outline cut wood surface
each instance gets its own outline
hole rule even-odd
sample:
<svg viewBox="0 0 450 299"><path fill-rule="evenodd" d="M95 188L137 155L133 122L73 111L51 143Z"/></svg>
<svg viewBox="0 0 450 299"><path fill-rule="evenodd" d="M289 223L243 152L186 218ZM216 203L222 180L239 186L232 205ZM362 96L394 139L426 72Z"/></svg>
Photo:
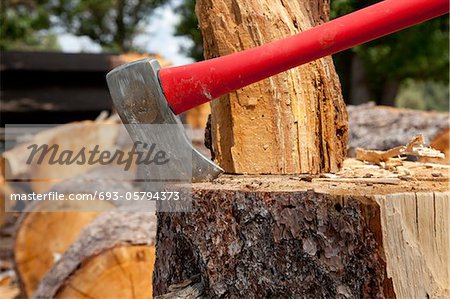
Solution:
<svg viewBox="0 0 450 299"><path fill-rule="evenodd" d="M437 192L409 192L411 193L392 194L377 196L376 200L380 207L381 226L387 267L387 275L391 278L397 298L450 298L450 192L443 193Z"/></svg>
<svg viewBox="0 0 450 299"><path fill-rule="evenodd" d="M419 134L424 135L426 143L429 143L446 130L450 125L450 114L447 112L428 112L416 110L395 108L384 106L376 106L372 103L361 105L347 107L349 124L348 147L349 156L354 156L356 148L360 148L378 150L385 150L407 144L410 138ZM433 147L444 152L444 148ZM446 148L449 146L447 141Z"/></svg>
<svg viewBox="0 0 450 299"><path fill-rule="evenodd" d="M237 91L212 102L212 141L213 155L220 166L230 173L273 174L337 172L342 165L346 150L347 116L338 78L330 56L288 71ZM196 11L204 39L205 58L210 58L224 55L261 45L303 31L329 20L329 1L285 1L279 0L241 1L201 0L196 3Z"/></svg>
<svg viewBox="0 0 450 299"><path fill-rule="evenodd" d="M158 213L157 257L154 275L154 295L167 294L170 286L200 274L204 289L204 298L222 297L227 298L263 298L267 297L306 298L449 298L450 283L449 278L450 195L449 188L449 169L443 165L427 163L406 162L394 170L351 159L345 161L343 169L335 175L274 175L268 176L246 175L224 175L210 183L198 183L193 186L193 211L189 213ZM385 182L394 180L394 184Z"/></svg>
<svg viewBox="0 0 450 299"><path fill-rule="evenodd" d="M83 298L97 299L112 298L130 299L143 298L152 298L152 274L155 257L154 239L156 232L156 218L154 213L116 210L103 214L88 226L54 266L41 282L33 298L41 299L46 298L74 299Z"/></svg>
<svg viewBox="0 0 450 299"><path fill-rule="evenodd" d="M89 207L93 210L82 212L72 212L83 207L78 201L40 201L29 204L16 225L17 227L14 245L14 254L15 266L19 282L23 295L27 298L31 298L39 283L46 273L51 269L53 265L77 238L82 230L99 215L102 211L114 208L109 202L103 201L89 202ZM69 211L63 212L59 211L60 209Z"/></svg>

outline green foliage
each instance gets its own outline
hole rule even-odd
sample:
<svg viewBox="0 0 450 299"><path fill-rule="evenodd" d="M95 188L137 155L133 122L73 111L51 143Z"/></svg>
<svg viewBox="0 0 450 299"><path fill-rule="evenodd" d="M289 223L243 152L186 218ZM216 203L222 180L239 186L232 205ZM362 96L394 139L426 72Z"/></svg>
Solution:
<svg viewBox="0 0 450 299"><path fill-rule="evenodd" d="M422 110L449 111L449 99L450 95L449 91L448 84L429 81L420 81L409 79L404 81L396 99L396 106L406 108Z"/></svg>
<svg viewBox="0 0 450 299"><path fill-rule="evenodd" d="M413 78L419 80L431 80L448 84L449 76L449 20L448 16L443 16L423 23L359 46L350 50L354 55L358 55L364 63L367 75L369 79L369 87L375 98L380 98L382 95L382 89L386 82L401 82L408 78ZM370 1L366 0L362 1L350 0L335 0L331 2L332 6L332 16L337 17L380 1Z"/></svg>
<svg viewBox="0 0 450 299"><path fill-rule="evenodd" d="M361 57L366 66L369 77L373 79L371 88L376 91L377 86L380 86L383 81L391 79L398 80L402 80L409 78L433 80L443 82L448 82L449 78L449 62L448 17L444 17L429 21L410 28L403 31L355 48L354 52Z"/></svg>
<svg viewBox="0 0 450 299"><path fill-rule="evenodd" d="M124 51L129 51L133 49L132 41L141 28L141 26L152 13L156 7L161 6L169 0L137 0L133 1L119 0L57 0L53 11L59 20L59 24L66 28L69 32L78 35L85 35L97 42L106 49Z"/></svg>
<svg viewBox="0 0 450 299"><path fill-rule="evenodd" d="M49 4L47 0L34 0L24 1L2 0L0 10L0 50L18 49L23 50L41 48L49 48L53 49L57 48L56 37L50 34L45 34L45 30L50 28L50 16L48 8Z"/></svg>
<svg viewBox="0 0 450 299"><path fill-rule="evenodd" d="M56 37L46 29L57 26L75 35L82 36L87 36L108 50L121 51L129 51L133 49L132 41L143 25L151 15L155 8L164 4L170 0L136 0L132 1L120 0L2 0L0 13L1 35L0 46L1 50L16 49L32 49L53 48L57 46Z"/></svg>
<svg viewBox="0 0 450 299"><path fill-rule="evenodd" d="M364 63L368 87L372 98L381 102L389 85L398 85L406 79L411 78L422 81L429 80L440 82L448 86L449 74L449 22L448 15L426 22L385 37L357 47L334 56L335 61L345 96L349 94L351 73L350 68L353 55L358 55ZM193 46L184 52L197 60L202 60L202 39L194 11L195 5L195 0L185 0L177 10L181 15L181 21L176 30L177 34L186 36L194 42ZM335 18L347 14L378 2L380 0L331 0L331 17Z"/></svg>
<svg viewBox="0 0 450 299"><path fill-rule="evenodd" d="M195 0L185 0L182 4L175 8L175 12L180 15L181 19L175 29L176 35L181 36L185 36L192 40L193 42L192 46L182 49L185 54L193 58L197 61L200 61L204 59L203 52L203 45L202 35L200 30L198 26L198 22L197 18L195 14Z"/></svg>

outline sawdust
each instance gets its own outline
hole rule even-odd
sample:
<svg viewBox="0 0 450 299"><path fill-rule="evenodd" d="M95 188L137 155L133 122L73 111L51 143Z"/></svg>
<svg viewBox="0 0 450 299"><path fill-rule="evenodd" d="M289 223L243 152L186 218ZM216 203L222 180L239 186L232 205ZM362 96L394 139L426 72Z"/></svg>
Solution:
<svg viewBox="0 0 450 299"><path fill-rule="evenodd" d="M213 190L236 190L259 191L308 191L337 195L347 195L351 189L352 195L359 195L364 196L390 194L404 192L413 192L446 191L450 190L449 179L450 166L440 164L402 161L402 165L394 168L388 169L381 166L368 163L354 159L346 159L342 170L334 174L310 175L236 175L224 174L212 182L194 184L192 189Z"/></svg>

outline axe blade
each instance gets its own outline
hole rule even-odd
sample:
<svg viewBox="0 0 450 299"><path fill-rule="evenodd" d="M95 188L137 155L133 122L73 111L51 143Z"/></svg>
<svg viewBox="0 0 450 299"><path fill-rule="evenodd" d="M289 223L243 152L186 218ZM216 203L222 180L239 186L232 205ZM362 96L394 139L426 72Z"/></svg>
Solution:
<svg viewBox="0 0 450 299"><path fill-rule="evenodd" d="M169 170L184 173L188 170L192 172L192 182L205 181L214 179L223 171L220 167L204 156L193 147L187 136L183 126L178 116L174 114L167 101L162 91L158 77L158 73L160 66L156 59L143 59L117 67L107 74L107 82L110 93L117 111L129 134L134 142L141 142L154 143L158 145L169 145L173 150L171 155L176 155L184 150L188 150L192 152L192 160L183 162L183 157L170 157L182 163L177 163ZM156 130L157 135L153 129L150 135L143 125L152 125L150 124L165 125L172 125L170 132L162 130ZM183 163L192 163L192 165L183 165Z"/></svg>

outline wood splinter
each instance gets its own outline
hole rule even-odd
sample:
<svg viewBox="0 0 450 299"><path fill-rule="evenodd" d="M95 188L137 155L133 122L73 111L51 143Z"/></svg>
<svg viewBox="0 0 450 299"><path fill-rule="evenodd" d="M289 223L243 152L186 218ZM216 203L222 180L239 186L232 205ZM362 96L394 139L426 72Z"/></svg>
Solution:
<svg viewBox="0 0 450 299"><path fill-rule="evenodd" d="M444 159L445 155L441 152L426 145L422 133L414 137L408 142L406 146L400 146L384 151L372 150L368 150L360 148L356 148L356 159L363 161L370 162L380 165L383 162L387 162L394 157L398 157L407 155L420 157L424 157Z"/></svg>

